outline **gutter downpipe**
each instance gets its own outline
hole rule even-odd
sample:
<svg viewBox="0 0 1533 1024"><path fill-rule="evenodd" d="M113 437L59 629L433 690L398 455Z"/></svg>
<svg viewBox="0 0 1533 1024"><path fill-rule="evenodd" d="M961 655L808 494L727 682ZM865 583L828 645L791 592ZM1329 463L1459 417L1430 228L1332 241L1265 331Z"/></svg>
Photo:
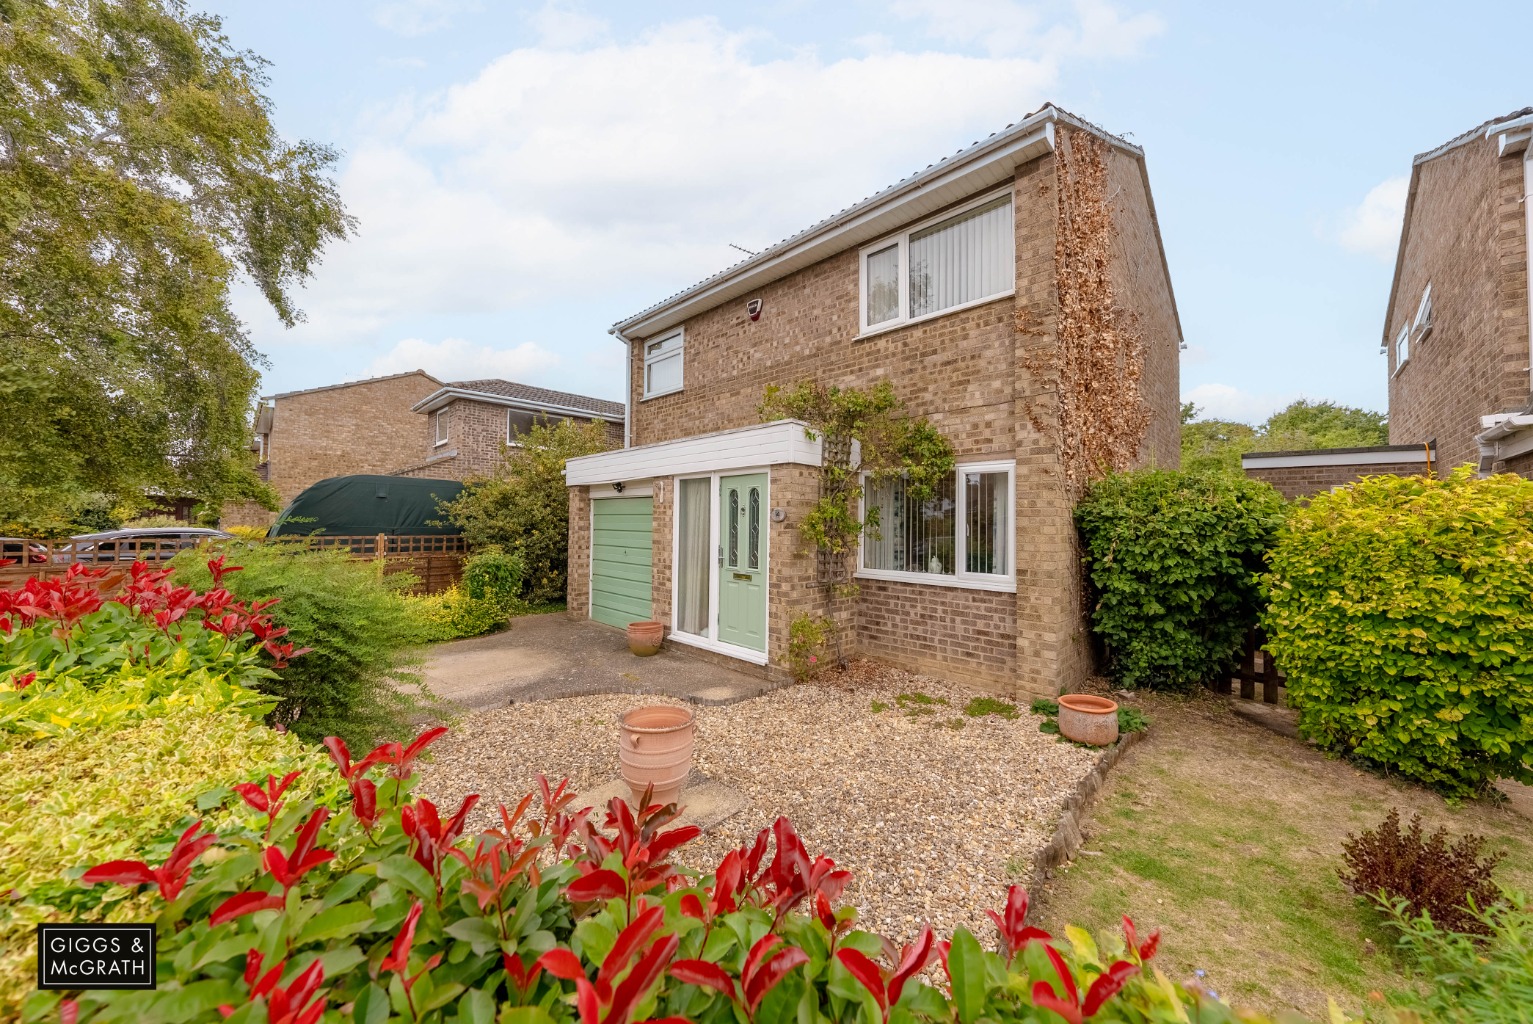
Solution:
<svg viewBox="0 0 1533 1024"><path fill-rule="evenodd" d="M625 449L631 447L632 368L633 340L623 334L619 327L615 326L609 329L609 333L625 344L625 386L624 409L624 438L623 445Z"/></svg>

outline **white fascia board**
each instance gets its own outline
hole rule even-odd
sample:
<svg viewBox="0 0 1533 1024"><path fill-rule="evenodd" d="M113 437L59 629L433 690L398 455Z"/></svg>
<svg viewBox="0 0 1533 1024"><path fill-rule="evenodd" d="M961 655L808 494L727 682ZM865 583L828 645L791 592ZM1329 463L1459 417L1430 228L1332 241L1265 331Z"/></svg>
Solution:
<svg viewBox="0 0 1533 1024"><path fill-rule="evenodd" d="M548 413L563 417L572 417L601 420L615 423L623 421L621 417L591 409L538 402L465 389L444 388L428 396L412 407L412 411L430 413L458 399L464 399L537 413Z"/></svg>
<svg viewBox="0 0 1533 1024"><path fill-rule="evenodd" d="M809 439L807 425L798 420L782 420L743 428L600 453L567 460L565 470L567 486L584 486L697 473L707 473L782 464L822 465L822 443L819 438Z"/></svg>
<svg viewBox="0 0 1533 1024"><path fill-rule="evenodd" d="M705 281L657 307L615 325L608 333L627 339L643 339L681 323L692 316L840 252L860 246L953 203L1011 179L1016 168L1054 150L1054 108L1047 108L997 139L992 147L982 147L951 167L935 168L929 176L918 176L885 196L876 196L776 250L771 250L712 281Z"/></svg>
<svg viewBox="0 0 1533 1024"><path fill-rule="evenodd" d="M1241 456L1242 469L1273 469L1321 466L1378 465L1409 463L1420 463L1425 464L1428 460L1426 447L1409 450L1378 452L1317 452L1264 457L1259 453L1249 453Z"/></svg>

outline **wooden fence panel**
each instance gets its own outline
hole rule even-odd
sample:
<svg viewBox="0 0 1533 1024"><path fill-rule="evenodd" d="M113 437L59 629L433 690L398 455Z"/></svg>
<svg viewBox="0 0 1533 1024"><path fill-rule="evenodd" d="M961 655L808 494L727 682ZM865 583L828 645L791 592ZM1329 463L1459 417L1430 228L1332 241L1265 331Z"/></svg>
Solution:
<svg viewBox="0 0 1533 1024"><path fill-rule="evenodd" d="M1240 686L1240 698L1248 700L1256 700L1256 684L1261 684L1263 702L1269 704L1281 704L1280 690L1286 678L1278 668L1272 655L1264 649L1266 638L1260 630L1254 629L1247 634L1241 659L1234 678L1225 677L1211 684L1210 688L1219 694L1229 695L1233 694L1233 682L1238 679Z"/></svg>

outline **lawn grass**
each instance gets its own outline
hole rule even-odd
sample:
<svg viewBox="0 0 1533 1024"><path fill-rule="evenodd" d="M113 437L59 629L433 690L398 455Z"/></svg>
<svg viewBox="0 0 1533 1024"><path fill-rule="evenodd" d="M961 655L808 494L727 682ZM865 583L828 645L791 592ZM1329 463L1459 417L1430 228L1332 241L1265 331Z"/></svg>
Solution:
<svg viewBox="0 0 1533 1024"><path fill-rule="evenodd" d="M1368 1008L1372 991L1386 993L1405 984L1390 933L1336 878L1345 836L1376 825L1392 807L1421 814L1429 830L1441 824L1456 835L1472 831L1488 837L1487 850L1507 853L1497 878L1513 888L1533 889L1533 821L1507 805L1449 804L1429 792L1368 773L1233 716L1224 702L1206 695L1187 701L1148 696L1132 700L1152 721L1150 738L1123 756L1089 815L1083 852L1039 893L1040 924L1057 930L1073 920L1095 931L1116 930L1121 913L1132 915L1141 931L1162 927L1162 968L1180 979L1204 969L1207 984L1236 1005L1273 1012L1292 1010L1323 1021L1328 994L1353 1014Z"/></svg>

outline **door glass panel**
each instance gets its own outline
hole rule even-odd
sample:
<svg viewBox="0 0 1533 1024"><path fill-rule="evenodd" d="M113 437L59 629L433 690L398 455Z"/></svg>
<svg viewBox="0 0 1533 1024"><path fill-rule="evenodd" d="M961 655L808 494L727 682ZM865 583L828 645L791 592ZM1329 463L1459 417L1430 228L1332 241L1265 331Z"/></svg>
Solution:
<svg viewBox="0 0 1533 1024"><path fill-rule="evenodd" d="M749 491L748 505L749 509L748 556L748 568L755 570L760 568L759 552L760 548L760 493L759 488L753 487Z"/></svg>
<svg viewBox="0 0 1533 1024"><path fill-rule="evenodd" d="M712 507L712 481L708 479L690 479L680 481L678 543L678 590L677 629L690 635L706 636L709 628L710 600L710 559Z"/></svg>
<svg viewBox="0 0 1533 1024"><path fill-rule="evenodd" d="M740 508L739 493L736 488L730 488L728 494L728 549L727 563L730 568L738 567L739 563L738 553L739 549L739 522Z"/></svg>

